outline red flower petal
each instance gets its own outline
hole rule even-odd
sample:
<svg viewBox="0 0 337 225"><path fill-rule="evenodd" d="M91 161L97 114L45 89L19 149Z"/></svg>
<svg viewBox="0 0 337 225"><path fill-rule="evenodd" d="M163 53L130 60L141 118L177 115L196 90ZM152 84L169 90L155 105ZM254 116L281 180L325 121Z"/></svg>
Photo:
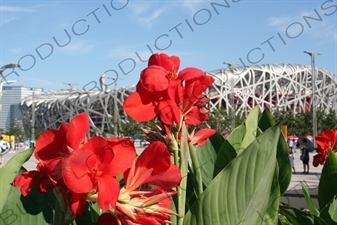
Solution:
<svg viewBox="0 0 337 225"><path fill-rule="evenodd" d="M153 180L152 176L160 175L166 172L169 168L171 164L170 154L169 153L166 145L159 141L154 141L143 151L137 159L136 163L132 166L130 170L129 170L124 173L126 181L126 189L131 191L133 190L142 184L148 183Z"/></svg>
<svg viewBox="0 0 337 225"><path fill-rule="evenodd" d="M161 121L166 124L171 125L175 123L175 124L179 124L180 122L180 118L181 114L180 110L173 100L169 99L168 100L159 102L159 103L156 108L156 113L158 116L160 121Z"/></svg>
<svg viewBox="0 0 337 225"><path fill-rule="evenodd" d="M81 215L85 213L86 201L86 194L80 194L72 192L71 191L70 202L70 207L73 214L77 215Z"/></svg>
<svg viewBox="0 0 337 225"><path fill-rule="evenodd" d="M205 129L202 129L195 133L194 137L192 138L191 143L194 144L202 145L206 142L207 138L208 138L216 133L216 130L207 128L203 128Z"/></svg>
<svg viewBox="0 0 337 225"><path fill-rule="evenodd" d="M196 79L190 80L185 82L185 91L184 95L189 97L184 101L184 104L182 112L187 112L199 99L200 98L202 93L214 82L214 78L210 76L203 76Z"/></svg>
<svg viewBox="0 0 337 225"><path fill-rule="evenodd" d="M90 127L87 114L83 112L72 119L69 125L66 133L66 137L67 145L74 150L77 149L82 142L84 138L88 132Z"/></svg>
<svg viewBox="0 0 337 225"><path fill-rule="evenodd" d="M167 54L163 53L157 54L159 53L156 53L150 56L148 63L148 66L153 66L153 65L157 66L161 66L165 68L166 70L171 72L172 71L177 72L179 69L180 64L180 60L179 57L175 56L173 56L169 57Z"/></svg>
<svg viewBox="0 0 337 225"><path fill-rule="evenodd" d="M46 131L40 135L38 139L37 138L36 147L34 153L35 158L45 163L47 163L50 161L54 160L55 158L62 157L65 155L69 154L69 152L66 148L65 144L66 140L66 136L65 132L58 130L51 129Z"/></svg>
<svg viewBox="0 0 337 225"><path fill-rule="evenodd" d="M180 71L177 78L181 80L187 81L190 80L195 79L199 79L201 77L205 76L205 72L197 68L192 67L188 67Z"/></svg>
<svg viewBox="0 0 337 225"><path fill-rule="evenodd" d="M40 174L38 171L27 171L29 172L25 172L16 177L12 183L12 185L16 187L20 187L20 190L23 196L27 196L29 192L30 192L33 185L36 181Z"/></svg>
<svg viewBox="0 0 337 225"><path fill-rule="evenodd" d="M64 159L62 173L63 171L63 179L65 184L68 188L74 192L79 193L86 193L92 190L95 185L96 179L99 176L104 174L104 172L110 164L113 158L113 154L112 150L107 141L103 138L98 136L90 138L82 147L82 148L72 152L69 156Z"/></svg>
<svg viewBox="0 0 337 225"><path fill-rule="evenodd" d="M116 207L116 203L119 195L120 187L119 183L114 177L110 176L102 176L97 178L98 184L98 203L101 209L106 210L108 210L110 206L114 208Z"/></svg>
<svg viewBox="0 0 337 225"><path fill-rule="evenodd" d="M162 190L166 191L170 190L175 187L179 186L182 178L180 169L175 165L173 163L165 173L159 175L153 176L153 181L150 183L160 187Z"/></svg>
<svg viewBox="0 0 337 225"><path fill-rule="evenodd" d="M125 99L125 100L123 104L123 108L129 116L138 122L144 122L149 121L155 118L156 114L154 110L155 108L152 102L150 101L144 102L142 101L142 97L139 92L135 92L131 94Z"/></svg>
<svg viewBox="0 0 337 225"><path fill-rule="evenodd" d="M117 138L109 138L107 140L110 145L113 149L114 157L109 168L109 174L115 176L124 172L129 168L131 167L132 163L135 158L136 154L136 150L132 141L128 139L124 138L123 139Z"/></svg>
<svg viewBox="0 0 337 225"><path fill-rule="evenodd" d="M165 90L168 88L169 82L168 76L169 72L162 67L156 66L151 66L141 71L140 83L144 88L150 92L160 92Z"/></svg>
<svg viewBox="0 0 337 225"><path fill-rule="evenodd" d="M202 122L208 120L208 114L201 113L199 107L197 106L193 106L191 110L184 116L184 120L187 125L192 125L196 126L200 124Z"/></svg>

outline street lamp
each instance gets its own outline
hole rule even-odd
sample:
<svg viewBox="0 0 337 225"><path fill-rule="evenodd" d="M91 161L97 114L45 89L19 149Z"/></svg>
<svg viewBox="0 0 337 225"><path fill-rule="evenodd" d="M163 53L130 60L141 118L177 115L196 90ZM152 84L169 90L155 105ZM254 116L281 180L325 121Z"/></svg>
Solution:
<svg viewBox="0 0 337 225"><path fill-rule="evenodd" d="M313 114L313 144L315 149L316 147L316 143L315 138L317 135L317 121L316 114L315 101L316 83L316 76L315 61L315 57L316 55L320 55L322 54L318 52L314 52L304 51L304 53L309 54L307 55L311 56L311 61L312 79L312 91L311 102Z"/></svg>
<svg viewBox="0 0 337 225"><path fill-rule="evenodd" d="M73 86L75 85L79 85L75 83L68 83L64 82L63 84L69 85L70 87L70 92L74 91L73 90Z"/></svg>
<svg viewBox="0 0 337 225"><path fill-rule="evenodd" d="M233 131L235 128L235 111L234 107L235 109L234 100L235 95L234 88L234 80L232 79L234 79L232 76L231 81L231 92L230 99L231 109L232 107L231 112L231 130ZM227 62L223 62L224 65L225 63L234 75L234 73L233 64ZM229 78L227 76L227 82Z"/></svg>
<svg viewBox="0 0 337 225"><path fill-rule="evenodd" d="M121 78L117 78L105 77L113 80L114 80L114 136L117 137L118 135L118 126L119 116L117 102L117 81L120 80L124 80Z"/></svg>
<svg viewBox="0 0 337 225"><path fill-rule="evenodd" d="M12 68L13 69L17 67L21 67L20 66L19 64L9 64L2 66L0 69L0 73L2 76L2 72L7 69L11 69Z"/></svg>

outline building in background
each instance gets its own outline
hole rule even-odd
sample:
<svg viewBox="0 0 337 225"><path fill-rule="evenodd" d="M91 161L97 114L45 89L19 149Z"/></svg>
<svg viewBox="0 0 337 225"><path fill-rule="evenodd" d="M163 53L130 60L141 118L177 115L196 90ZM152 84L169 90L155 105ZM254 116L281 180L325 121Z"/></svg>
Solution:
<svg viewBox="0 0 337 225"><path fill-rule="evenodd" d="M209 87L207 95L210 99L209 106L210 110L224 108L227 113L234 111L236 115L247 115L250 110L257 106L262 110L268 108L272 111L277 110L292 111L295 113L309 110L312 105L316 108L328 110L331 109L337 111L337 83L336 76L332 73L321 68L317 68L315 88L315 102L311 102L313 80L310 66L295 64L265 64L243 67L238 67L221 69L205 72L214 77L216 81ZM36 127L41 127L45 129L52 128L58 128L62 121L69 122L72 117L82 112L86 112L89 116L89 120L92 133L99 134L105 132L111 133L111 130L118 126L118 122L123 122L126 116L122 106L125 99L128 95L136 90L136 85L128 87L111 89L111 90L105 88L105 84L101 82L101 90L81 90L57 91L45 92L40 95L36 95L35 98L28 97L21 101L20 108L22 112L24 124L28 126L33 120Z"/></svg>
<svg viewBox="0 0 337 225"><path fill-rule="evenodd" d="M33 91L36 94L40 94L44 91L43 90L42 88L36 88L21 86L3 86L2 89L2 93L0 97L1 112L0 113L0 128L4 132L8 132L10 127L13 123L22 127L22 117L19 105L20 105L20 103L25 97L33 95Z"/></svg>

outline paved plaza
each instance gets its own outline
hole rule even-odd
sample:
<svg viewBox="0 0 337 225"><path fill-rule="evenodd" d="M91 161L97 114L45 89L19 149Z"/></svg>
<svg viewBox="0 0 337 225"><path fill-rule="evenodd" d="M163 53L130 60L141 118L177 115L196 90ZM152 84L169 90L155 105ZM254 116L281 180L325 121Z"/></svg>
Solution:
<svg viewBox="0 0 337 225"><path fill-rule="evenodd" d="M281 198L284 203L294 206L298 208L307 208L307 206L303 195L302 190L301 182L304 182L307 186L317 208L318 208L317 197L318 186L322 168L322 166L316 167L312 167L312 158L315 153L310 154L310 160L309 164L310 168L310 174L302 174L303 170L303 165L300 159L300 151L298 150L294 153L295 161L295 165L296 173L293 173L291 182L286 193ZM33 170L36 168L37 160L32 156L23 166L28 170ZM4 155L4 165L12 157L23 150L20 150L15 153L8 153ZM144 148L143 147L136 148L138 155L142 152Z"/></svg>

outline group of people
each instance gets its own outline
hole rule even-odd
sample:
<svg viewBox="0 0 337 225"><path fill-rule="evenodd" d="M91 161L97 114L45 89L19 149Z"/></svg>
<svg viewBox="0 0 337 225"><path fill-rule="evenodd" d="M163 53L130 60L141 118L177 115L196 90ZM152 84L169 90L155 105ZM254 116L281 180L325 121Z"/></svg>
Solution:
<svg viewBox="0 0 337 225"><path fill-rule="evenodd" d="M307 139L303 138L299 146L301 152L300 159L302 161L303 165L303 172L301 173L305 174L309 173L309 150L308 143ZM293 173L296 173L295 166L294 162L295 158L293 153L296 153L297 145L298 144L293 141L295 140L289 139L288 141L288 145L289 151L288 149L289 154L289 158Z"/></svg>

